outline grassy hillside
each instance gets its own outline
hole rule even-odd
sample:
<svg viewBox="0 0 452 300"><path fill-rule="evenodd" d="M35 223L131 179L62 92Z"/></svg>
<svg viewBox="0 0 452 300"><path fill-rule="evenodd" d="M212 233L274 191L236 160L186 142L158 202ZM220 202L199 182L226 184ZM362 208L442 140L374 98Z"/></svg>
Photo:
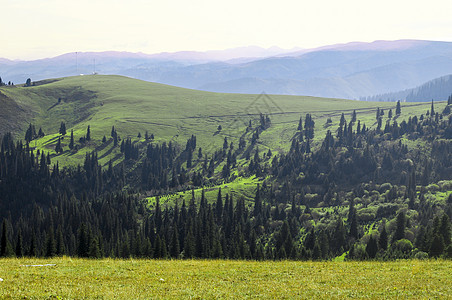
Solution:
<svg viewBox="0 0 452 300"><path fill-rule="evenodd" d="M96 75L92 76L80 76L36 82L32 87L0 87L0 101L2 108L0 115L0 134L11 131L18 137L23 138L29 123L33 123L37 130L41 127L47 135L43 138L32 142L32 146L44 149L52 154L58 137L58 130L61 122L65 122L68 134L62 143L67 151L69 133L73 128L76 141L86 133L86 129L89 124L93 140L80 151L76 153L66 151L55 159L63 165L80 163L87 151L97 150L103 164L112 158L120 158L117 149L113 149L109 143L103 145L100 141L104 135L111 141L110 134L113 125L121 137L136 137L139 131L143 136L146 131L155 135L156 141L172 141L184 146L186 139L193 134L197 136L198 146L202 147L204 153L210 153L222 145L224 137L237 144L249 121L258 122L260 113L271 115L272 126L261 135L259 142L260 150L282 151L287 150L295 133L299 118L310 112L316 122L314 143L322 139L327 129L326 124L327 117L332 119L331 129L336 130L342 112L349 116L355 108L359 119L369 127L375 126L375 111L377 107L386 109L395 108L395 103L368 102L296 96L228 94L214 93L186 89L146 82L124 77ZM401 119L429 110L429 104L410 103L403 105ZM223 130L216 130L220 124Z"/></svg>
<svg viewBox="0 0 452 300"><path fill-rule="evenodd" d="M308 262L276 261L266 262L211 260L89 260L64 258L46 259L1 259L0 274L4 281L0 282L0 295L1 299L20 298L78 299L83 298L165 299L200 298L206 299L217 298L258 298L262 299L287 298L310 299L329 298L383 298L390 297L413 298L446 298L452 294L452 278L448 275L452 265L451 261L432 260L422 261L414 260L390 262ZM30 267L24 265L55 264L54 266Z"/></svg>

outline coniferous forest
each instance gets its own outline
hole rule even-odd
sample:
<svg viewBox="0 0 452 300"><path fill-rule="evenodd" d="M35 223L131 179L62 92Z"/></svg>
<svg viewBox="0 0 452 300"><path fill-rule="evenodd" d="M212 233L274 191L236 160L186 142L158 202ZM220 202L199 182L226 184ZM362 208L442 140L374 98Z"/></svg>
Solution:
<svg viewBox="0 0 452 300"><path fill-rule="evenodd" d="M97 258L103 257L194 258L327 260L337 257L360 260L371 259L389 260L403 258L452 257L451 230L452 204L452 119L450 101L444 106L434 105L424 114L397 123L397 118L383 118L379 109L376 114L377 127L369 130L355 112L348 119L342 115L339 127L328 130L320 146L312 147L315 126L322 126L309 114L300 117L296 134L288 153L259 152L259 135L272 126L271 117L263 115L249 124L239 141L224 140L224 145L209 156L197 146L195 134L183 146L170 142L154 143L154 136L146 132L145 142L141 143L119 136L120 127L105 133L122 152L123 161L100 166L96 152L87 153L83 165L62 168L52 162L51 155L33 148L31 141L44 133L31 123L24 140L14 140L10 133L1 137L0 162L0 201L1 239L0 256L29 256L48 257L64 255ZM218 189L216 199L207 199L204 189L233 180L239 167L243 176L261 178L260 183L255 185L253 202ZM160 197L179 191L193 190L190 200L176 200L171 205L161 204ZM75 149L91 138L89 126L86 135L76 142L71 134L71 145ZM399 102L393 116L398 116L402 108ZM200 196L195 194L194 189L204 188ZM415 142L423 147L408 147ZM63 123L59 130L67 134ZM150 204L149 196L156 200Z"/></svg>

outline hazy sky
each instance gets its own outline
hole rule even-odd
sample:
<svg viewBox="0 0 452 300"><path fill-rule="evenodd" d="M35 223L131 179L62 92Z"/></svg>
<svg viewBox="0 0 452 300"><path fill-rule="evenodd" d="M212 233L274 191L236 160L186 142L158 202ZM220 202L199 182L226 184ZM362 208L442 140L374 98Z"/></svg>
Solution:
<svg viewBox="0 0 452 300"><path fill-rule="evenodd" d="M300 47L307 48L343 42L406 39L420 39L452 41L452 0L371 0L292 0L230 0L221 2L212 0L159 1L131 0L78 0L74 1L52 0L2 0L0 7L0 57L15 59L27 59L49 57L69 52L82 51L103 51L108 50L153 53L167 51L196 50L211 50L253 45L264 47L278 46L284 48Z"/></svg>

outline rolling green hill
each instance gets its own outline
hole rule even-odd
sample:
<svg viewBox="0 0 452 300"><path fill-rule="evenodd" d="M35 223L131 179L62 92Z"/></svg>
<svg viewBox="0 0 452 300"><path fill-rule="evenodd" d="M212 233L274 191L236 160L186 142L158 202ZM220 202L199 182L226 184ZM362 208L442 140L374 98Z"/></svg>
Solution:
<svg viewBox="0 0 452 300"><path fill-rule="evenodd" d="M29 123L33 123L38 130L40 126L47 135L43 138L33 141L31 145L54 154L53 150L58 137L58 130L61 122L65 122L68 133L62 143L66 151L54 158L62 165L80 163L87 151L97 150L103 164L118 155L118 151L100 142L104 135L111 140L110 133L113 125L121 137L136 137L139 131L143 136L146 131L155 135L156 141L172 141L182 146L192 134L197 136L198 145L202 148L204 153L210 153L222 145L225 136L236 144L250 121L258 122L260 113L271 117L272 126L261 135L259 142L260 151L269 149L279 152L287 150L296 131L299 118L310 112L316 124L314 144L323 138L327 128L326 123L327 117L332 119L331 128L336 129L342 112L349 116L355 108L359 119L369 127L375 126L375 112L377 107L386 109L395 108L395 103L365 102L347 100L298 96L231 94L213 93L187 89L147 82L119 76L90 75L48 80L37 82L32 87L0 87L0 135L10 131L17 137L23 139ZM67 147L70 130L73 129L76 140L85 134L88 124L91 129L92 141L85 147L76 153L70 153ZM404 104L402 118L424 112L429 109L429 104L410 103ZM219 124L223 130L218 131Z"/></svg>
<svg viewBox="0 0 452 300"><path fill-rule="evenodd" d="M2 87L3 128L13 128L16 136L32 143L17 143L9 133L2 136L0 151L0 213L4 233L11 226L13 233L6 237L0 256L23 255L39 256L76 255L83 257L113 257L275 259L384 259L439 257L452 257L450 222L452 215L451 177L452 125L451 105L443 103L420 103L402 104L401 113L395 114L395 103L378 103L304 97L208 93L143 82L123 77L95 75L50 80L27 87ZM63 121L67 130L59 129Z"/></svg>

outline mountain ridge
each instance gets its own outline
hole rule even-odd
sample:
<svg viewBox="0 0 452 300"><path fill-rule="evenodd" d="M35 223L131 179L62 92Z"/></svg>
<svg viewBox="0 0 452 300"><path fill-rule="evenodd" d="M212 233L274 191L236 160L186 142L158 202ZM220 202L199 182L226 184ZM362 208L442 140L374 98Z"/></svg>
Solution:
<svg viewBox="0 0 452 300"><path fill-rule="evenodd" d="M452 67L452 42L412 40L398 40L396 41L377 41L369 43L355 42L328 46L274 55L266 51L269 56L261 58L240 56L241 49L263 49L250 47L222 51L162 53L150 55L142 53L114 52L89 52L71 53L43 60L0 63L0 74L4 81L23 82L28 78L35 80L73 75L98 73L108 75L121 75L139 79L188 88L219 92L230 92L259 94L263 91L277 94L281 94L358 99L368 96L412 88L435 78L449 74ZM228 51L236 51L234 55L218 60L212 60L215 55L224 55ZM265 82L265 88L260 84L253 86L249 78L255 78L257 82ZM280 50L268 48L271 53ZM247 84L240 83L242 79Z"/></svg>

